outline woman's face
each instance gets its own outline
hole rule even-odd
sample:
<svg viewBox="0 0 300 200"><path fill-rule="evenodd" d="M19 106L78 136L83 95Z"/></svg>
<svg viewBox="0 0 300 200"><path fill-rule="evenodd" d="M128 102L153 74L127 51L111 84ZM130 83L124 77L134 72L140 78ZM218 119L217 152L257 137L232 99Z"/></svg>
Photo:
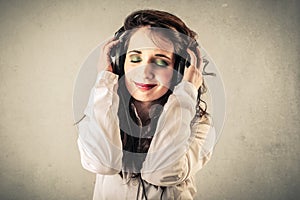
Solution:
<svg viewBox="0 0 300 200"><path fill-rule="evenodd" d="M136 31L132 36L129 42L125 61L124 65L125 75L125 83L128 90L131 95L137 100L146 102L155 100L163 96L168 90L170 86L172 78L174 66L174 58L173 54L174 50L174 47L171 41L164 38L160 40L156 38L161 37L157 34L154 39L159 40L159 48L149 37L149 32L150 30L145 27Z"/></svg>

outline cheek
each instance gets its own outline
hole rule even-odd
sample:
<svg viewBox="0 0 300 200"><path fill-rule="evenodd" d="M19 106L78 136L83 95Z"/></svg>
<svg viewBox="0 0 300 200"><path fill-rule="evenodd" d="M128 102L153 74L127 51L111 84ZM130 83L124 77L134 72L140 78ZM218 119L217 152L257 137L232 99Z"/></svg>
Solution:
<svg viewBox="0 0 300 200"><path fill-rule="evenodd" d="M171 82L172 77L173 73L173 69L170 69L166 70L157 70L155 75L156 79L162 83L167 84Z"/></svg>
<svg viewBox="0 0 300 200"><path fill-rule="evenodd" d="M137 70L133 70L134 68L134 67L127 63L126 62L125 60L124 67L125 77L130 79L136 75L133 74L135 74Z"/></svg>
<svg viewBox="0 0 300 200"><path fill-rule="evenodd" d="M130 66L128 62L128 60L126 57L124 64L124 71L126 74L129 70L130 72Z"/></svg>

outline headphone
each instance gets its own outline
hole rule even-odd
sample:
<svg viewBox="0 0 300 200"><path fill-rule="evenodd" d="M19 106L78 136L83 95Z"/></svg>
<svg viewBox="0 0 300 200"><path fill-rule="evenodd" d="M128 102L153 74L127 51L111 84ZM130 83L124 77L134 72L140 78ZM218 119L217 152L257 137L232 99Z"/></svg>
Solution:
<svg viewBox="0 0 300 200"><path fill-rule="evenodd" d="M120 75L124 75L125 74L123 65L125 62L126 55L125 46L125 42L123 38L124 36L125 31L126 33L124 26L122 26L119 30L115 32L115 40L120 39L120 41L117 45L112 48L110 54L113 61L112 62L113 73ZM185 51L182 53L185 55L181 55L175 54L174 72L172 80L172 83L174 83L174 86L181 82L184 73L185 67L189 68L190 64L190 55ZM196 40L194 40L190 46L189 46L192 51L196 52L196 48L199 46ZM118 77L121 78L121 76Z"/></svg>

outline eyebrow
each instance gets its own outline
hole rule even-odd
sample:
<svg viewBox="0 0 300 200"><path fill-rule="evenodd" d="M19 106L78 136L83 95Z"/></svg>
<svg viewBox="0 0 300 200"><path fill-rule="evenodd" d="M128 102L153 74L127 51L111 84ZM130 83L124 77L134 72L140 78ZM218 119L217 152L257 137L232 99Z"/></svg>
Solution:
<svg viewBox="0 0 300 200"><path fill-rule="evenodd" d="M142 52L137 50L132 50L127 53L129 53L136 52L134 53L142 54Z"/></svg>
<svg viewBox="0 0 300 200"><path fill-rule="evenodd" d="M163 54L155 54L155 56L167 58L167 59L171 60L172 59L167 56ZM132 50L128 52L128 54L131 53L143 54L141 53L143 52L136 50Z"/></svg>
<svg viewBox="0 0 300 200"><path fill-rule="evenodd" d="M167 56L163 54L155 54L155 56L162 57L164 57L170 60L172 59Z"/></svg>

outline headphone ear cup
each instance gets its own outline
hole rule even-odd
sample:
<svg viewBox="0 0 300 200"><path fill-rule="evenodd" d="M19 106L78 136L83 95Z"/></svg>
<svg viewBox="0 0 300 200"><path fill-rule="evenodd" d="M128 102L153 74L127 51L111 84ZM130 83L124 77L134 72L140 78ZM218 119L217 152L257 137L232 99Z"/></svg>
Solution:
<svg viewBox="0 0 300 200"><path fill-rule="evenodd" d="M190 61L190 55L188 54L186 59L185 60L185 65L184 63L185 67L189 68L191 64Z"/></svg>
<svg viewBox="0 0 300 200"><path fill-rule="evenodd" d="M115 58L113 64L112 62L113 72L118 75L119 75L119 78L124 75L124 67L120 65L124 65L125 61L126 55L124 51L124 45L122 41L121 40L119 44L115 46Z"/></svg>
<svg viewBox="0 0 300 200"><path fill-rule="evenodd" d="M177 73L176 84L177 84L181 81L184 74L186 60L184 58L180 57L178 63L178 68Z"/></svg>
<svg viewBox="0 0 300 200"><path fill-rule="evenodd" d="M113 72L114 73L120 76L119 77L119 78L124 75L124 70L120 65L124 63L126 55L124 51L124 42L121 37L125 30L124 31L124 27L122 27L116 32L115 33L115 40L120 39L120 42L115 46L111 49L110 55L113 57L114 57L112 64Z"/></svg>
<svg viewBox="0 0 300 200"><path fill-rule="evenodd" d="M178 62L177 74L175 82L176 86L180 81L181 83L182 78L184 74L185 68L188 68L190 65L190 61L189 61L190 59L189 54L186 54L186 58L180 57L182 56L177 55L177 61L175 61L175 66Z"/></svg>

